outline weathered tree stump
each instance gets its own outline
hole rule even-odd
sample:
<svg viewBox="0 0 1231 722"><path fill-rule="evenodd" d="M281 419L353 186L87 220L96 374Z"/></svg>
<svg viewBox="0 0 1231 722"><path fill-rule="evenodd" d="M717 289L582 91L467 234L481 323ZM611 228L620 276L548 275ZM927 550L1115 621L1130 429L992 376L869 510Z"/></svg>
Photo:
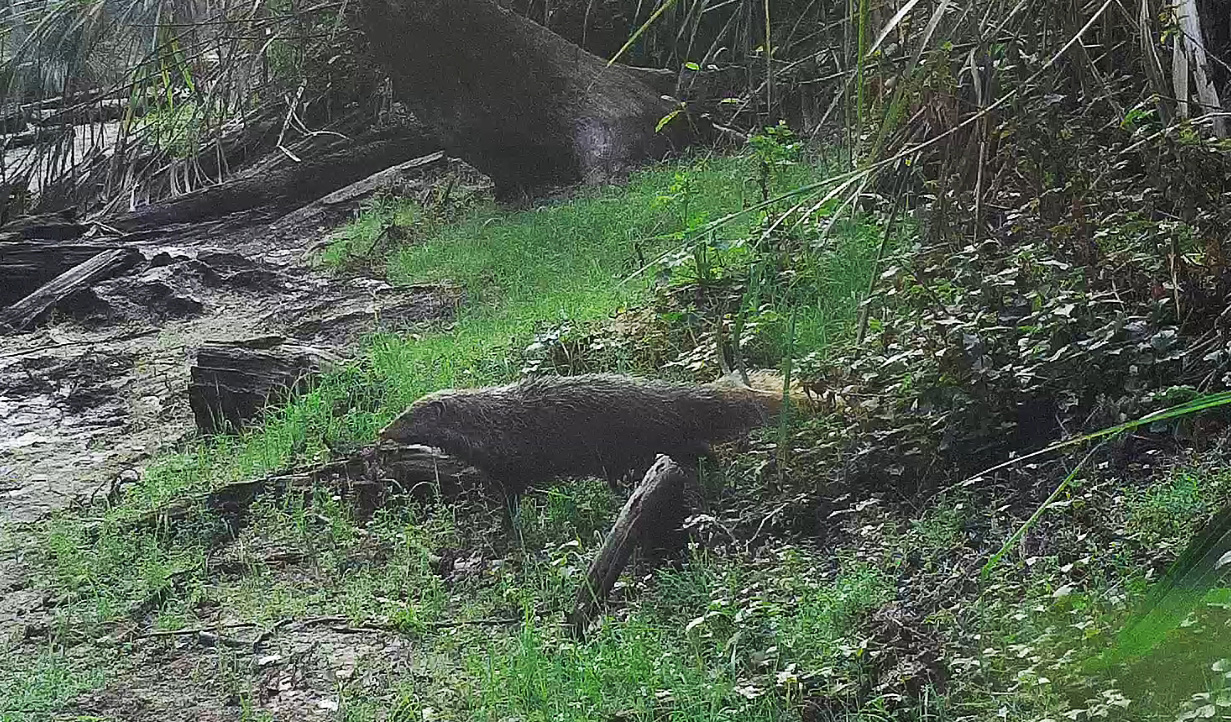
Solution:
<svg viewBox="0 0 1231 722"><path fill-rule="evenodd" d="M20 331L31 325L52 308L70 296L139 262L142 257L137 250L129 248L113 248L94 255L60 274L17 302L0 312L0 333Z"/></svg>
<svg viewBox="0 0 1231 722"><path fill-rule="evenodd" d="M685 519L684 490L688 474L668 456L661 454L627 500L580 586L573 609L566 618L575 637L581 638L600 609L606 602L611 590L637 547L650 548L673 537Z"/></svg>
<svg viewBox="0 0 1231 722"><path fill-rule="evenodd" d="M605 181L692 140L684 117L660 130L656 127L675 107L643 74L622 65L611 65L543 27L488 0L365 0L361 4L362 24L376 60L391 74L395 95L409 106L415 116L444 136L450 151L493 179L501 195L542 186Z"/></svg>
<svg viewBox="0 0 1231 722"><path fill-rule="evenodd" d="M254 418L268 405L284 399L290 394L303 389L325 366L339 361L337 357L321 349L284 342L279 336L237 341L207 343L199 349L196 360L190 371L189 400L198 428L207 433L224 433L238 431L246 421Z"/></svg>

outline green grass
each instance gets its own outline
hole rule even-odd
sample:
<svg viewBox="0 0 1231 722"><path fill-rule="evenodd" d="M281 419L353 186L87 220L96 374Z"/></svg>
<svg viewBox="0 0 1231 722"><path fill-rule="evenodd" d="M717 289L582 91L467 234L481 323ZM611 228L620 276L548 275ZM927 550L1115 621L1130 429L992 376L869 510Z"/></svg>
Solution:
<svg viewBox="0 0 1231 722"><path fill-rule="evenodd" d="M1128 529L1144 543L1154 545L1185 537L1193 531L1198 522L1225 502L1226 489L1231 485L1231 473L1221 470L1214 473L1203 469L1183 469L1162 484L1139 491L1126 499L1129 512Z"/></svg>
<svg viewBox="0 0 1231 722"><path fill-rule="evenodd" d="M216 438L159 461L126 501L129 508L150 508L194 490L296 464L314 463L329 456L327 442L360 443L370 441L380 426L417 397L440 388L484 385L512 380L521 371L515 357L540 329L564 322L582 325L601 321L622 309L649 301L655 288L653 273L633 277L643 262L680 247L679 232L698 219L722 217L753 202L755 163L745 155L678 161L635 174L628 185L584 192L579 198L515 212L482 203L471 208L457 222L392 256L387 271L399 284L446 281L462 286L466 298L453 323L420 327L412 332L375 334L351 367L323 378L312 391L267 414L262 426L235 438ZM791 312L798 314L796 356L817 351L851 324L857 305L857 290L867 284L875 233L866 226L847 223L812 264L808 289L783 293L781 306L767 305L754 321L778 329L777 347L783 347L784 321ZM788 168L778 183L785 188L822 176L822 168L802 163ZM369 216L339 232L349 244L375 228ZM753 232L757 221L750 215L732 222L727 231L734 239ZM687 204L678 190L681 175L688 178ZM654 368L610 368L655 373Z"/></svg>
<svg viewBox="0 0 1231 722"><path fill-rule="evenodd" d="M843 654L843 645L858 645L851 623L884 600L888 587L886 578L869 568L853 567L836 582L826 582L809 573L817 566L809 554L799 554L796 567L787 566L774 576L746 568L732 560L694 558L684 571L659 573L654 602L612 621L584 644L572 642L553 625L525 624L518 633L502 636L464 654L465 668L476 683L472 705L484 711L483 718L517 717L528 720L588 720L623 713L637 719L724 720L791 718L799 679L824 673L840 675L858 670Z"/></svg>
<svg viewBox="0 0 1231 722"><path fill-rule="evenodd" d="M953 606L933 620L950 640L949 649L963 650L949 662L959 671L948 694L981 717L1007 713L1009 719L1047 719L1172 720L1219 700L1231 701L1231 679L1218 673L1231 643L1226 589L1214 589L1182 625L1170 632L1164 642L1140 659L1108 669L1098 664L1158 577L1148 563L1157 564L1159 553L1174 558L1209 512L1226 503L1227 473L1221 451L1170 468L1160 468L1150 483L1095 474L1077 484L1058 507L1048 511L1049 527L1031 532L1030 552L1014 550L973 597ZM913 532L924 556L952 562L963 554L945 534L934 533L953 516L952 507L941 504L921 514ZM994 518L999 514L967 500L962 511L969 519ZM1005 539L1020 520L997 532Z"/></svg>
<svg viewBox="0 0 1231 722"><path fill-rule="evenodd" d="M858 219L839 223L826 239L813 228L790 228L762 240L763 220L751 214L724 228L720 237L690 238L686 232L756 201L755 162L749 157L694 158L647 169L625 186L588 190L573 198L515 212L474 198L445 212L386 198L338 233L322 260L342 272L369 258L384 229L397 226L402 245L380 264L395 283L450 283L464 296L455 320L384 331L367 340L356 359L239 436L204 440L156 461L118 506L91 520L66 512L41 534L42 585L55 596L53 636L98 637L132 622L153 629L193 628L220 617L269 627L284 620L334 615L391 625L415 650L408 668L387 669L370 659L355 686L338 683L339 720L688 720L1011 720L1212 718L1231 710L1229 591L1219 588L1149 659L1107 675L1081 666L1106 648L1152 582L1145 565L1182 548L1202 518L1225 502L1230 476L1220 455L1153 473L1149 483L1087 469L984 581L977 568L1024 520L1020 489L973 488L903 502L862 489L834 489L824 545L762 537L758 548L726 531L729 522L746 529L792 506L764 463L764 443L727 471L731 503L706 524L716 538L676 566L631 568L587 642L574 640L560 624L620 502L596 480L572 480L523 499L515 534L505 535L490 508L475 500L386 508L360 528L340 501L327 495L258 503L239 538L217 548L218 521L204 513L166 528L134 532L124 523L135 515L219 484L326 458L330 446L367 443L390 416L422 394L439 388L504 382L522 372L525 347L542 332L570 328L582 342L574 349L605 369L662 374L643 354L594 350L587 335L625 309L648 309L668 331L633 343L662 344L660 358L693 350L711 294L752 307L746 353L761 365L821 353L848 335L879 244L879 231ZM73 695L108 681L110 656L71 657L54 644L22 658L0 656L0 722L59 710ZM267 717L251 700L257 678L237 652L228 657L224 683L247 720ZM776 182L785 188L816 180L825 170L804 163L788 167ZM914 662L939 673L936 692L925 673L907 685L895 677ZM440 558L458 551L461 572L441 574ZM805 468L803 476L824 485L832 470ZM662 256L669 262L642 274L644 264Z"/></svg>
<svg viewBox="0 0 1231 722"><path fill-rule="evenodd" d="M699 281L695 255L679 255L669 274L636 274L645 262L685 246L682 231L755 201L750 158L692 159L644 171L626 187L591 190L573 199L517 212L474 201L445 224L403 202L388 202L339 232L325 262L340 269L365 252L388 223L405 225L407 242L383 264L395 283L454 283L465 299L453 321L387 330L367 340L357 359L240 436L203 441L157 461L119 506L92 522L66 514L42 537L47 585L56 591L59 626L99 632L131 614L154 629L193 627L216 612L267 626L286 619L330 615L391 623L416 646L414 667L381 676L375 693L339 691L342 720L798 720L812 699L824 700L818 719L1062 719L1076 712L1116 719L1170 719L1191 693L1206 691L1213 705L1229 692L1211 669L1222 652L1199 640L1220 640L1218 595L1155 665L1185 672L1171 687L1135 696L1124 682L1083 673L1078 664L1102 649L1149 584L1139 565L1141 548L1179 550L1199 518L1225 498L1227 473L1207 466L1184 466L1154 485L1125 490L1112 503L1104 485L1078 484L1047 520L1056 536L1036 558L1011 553L977 594L951 583L956 563L981 558L1020 523L977 490L906 511L877 507L833 522L839 544L817 549L775 541L757 553L696 549L683 565L627 575L602 623L585 643L572 640L560 623L619 503L599 481L571 481L524 499L513 539L497 529L491 509L474 502L384 509L364 528L355 527L342 503L327 497L259 504L243 534L221 551L210 548L217 522L204 514L170 530L126 531L125 518L217 484L327 457L328 445L366 443L389 417L422 394L439 388L505 382L521 373L525 347L546 329L595 329L624 308L651 307L672 331L687 327L698 308L677 302L702 286L747 277L751 242L762 230L758 217L745 217L708 242L710 279ZM790 349L797 358L820 353L850 331L880 237L876 229L855 221L837 224L829 239L798 228L771 240L795 253L788 274L774 275L772 256L760 255L766 280L752 301L750 358L772 366ZM908 605L921 588L951 588L958 598L923 621L904 616L904 629L951 674L944 693L903 700L867 686L886 679L869 651L868 615L893 600ZM51 655L23 664L22 703L49 710L102 678L93 672L64 688L65 659ZM1124 530L1112 545L1080 535L1084 512L1103 507L1104 526ZM477 560L470 572L446 581L436 567L438 553L451 548ZM637 354L594 354L606 369L659 374ZM782 184L808 181L823 170L799 164ZM761 489L766 481L751 471L731 482ZM671 352L688 350L685 332L665 342ZM449 626L450 621L496 619L508 624ZM289 551L303 560L288 564L268 561ZM1119 693L1134 699L1125 713Z"/></svg>
<svg viewBox="0 0 1231 722"><path fill-rule="evenodd" d="M858 620L890 596L892 579L865 562L850 561L837 573L814 551L782 547L770 563L753 565L700 553L682 568L630 580L626 600L586 644L571 642L558 623L619 502L597 481L571 482L523 500L517 539L492 543L492 511L480 505L409 507L385 510L361 530L340 503L328 498L258 505L250 525L221 555L211 547L218 523L205 514L167 529L133 532L125 523L135 515L223 483L328 458L330 445L368 443L381 425L416 397L438 388L506 382L521 372L520 351L541 331L562 325L596 329L615 313L654 302L668 278L642 271L642 265L682 246L686 229L756 202L755 165L749 157L710 157L670 163L635 174L627 186L588 190L577 197L518 212L475 201L445 225L401 202L386 203L339 232L325 262L340 268L367 250L389 223L406 225L407 244L387 259L387 274L396 283L446 282L459 286L465 298L454 320L406 329L388 329L368 339L354 363L321 379L313 390L266 414L262 425L237 436L204 440L155 461L118 507L91 521L67 513L52 522L40 548L48 586L57 591L59 623L99 633L115 620L133 616L157 629L193 626L205 609L268 625L282 619L332 614L388 621L415 636L430 653L426 679L392 679L383 697L344 705L343 718L423 719L426 706L449 719L582 720L629 710L643 720L667 710L673 720L795 719L799 703L798 680L824 676L835 685L853 684L865 668L857 636ZM850 328L878 236L870 227L849 222L808 256L810 265L788 288L766 286L759 300L763 360L793 344L798 356L818 351ZM484 566L475 574L447 584L433 566L436 551L451 548L477 552ZM435 630L428 625L451 619L511 617L525 625ZM802 162L777 179L784 188L817 179L825 170ZM759 236L761 219L750 214L724 229L732 240ZM659 373L632 358L607 364L608 370ZM747 258L735 243L722 261L733 274ZM271 553L290 550L306 561L289 565L266 562ZM798 231L789 239L796 249L806 247L811 231ZM796 340L783 337L789 315L796 316Z"/></svg>
<svg viewBox="0 0 1231 722"><path fill-rule="evenodd" d="M465 592L469 598L511 600L522 623L505 627L451 630L418 639L423 666L392 685L379 707L393 711L392 719L423 719L429 709L442 719L594 720L621 715L631 719L726 720L795 720L801 681L823 676L837 684L859 678L865 661L852 652L859 647L856 620L885 601L892 587L886 577L867 566L851 563L837 579L823 579L816 553L783 546L779 551L787 561L781 567L748 567L741 560L698 555L680 570L663 570L632 586L644 602L624 605L584 642L573 640L558 622L562 615L541 590L555 585L547 578L568 575L567 560L592 549L585 546L549 555L525 566L515 580Z"/></svg>
<svg viewBox="0 0 1231 722"><path fill-rule="evenodd" d="M0 722L26 722L30 720L47 719L77 694L98 686L103 680L103 672L99 667L82 664L82 660L71 660L64 652L45 648L37 651L33 657L8 657L0 649ZM98 655L92 655L96 663Z"/></svg>

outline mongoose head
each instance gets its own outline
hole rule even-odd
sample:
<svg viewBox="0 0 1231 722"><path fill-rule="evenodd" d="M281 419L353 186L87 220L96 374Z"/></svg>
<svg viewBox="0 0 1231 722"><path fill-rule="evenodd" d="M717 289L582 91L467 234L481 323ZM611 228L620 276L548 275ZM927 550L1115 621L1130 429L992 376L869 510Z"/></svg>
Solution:
<svg viewBox="0 0 1231 722"><path fill-rule="evenodd" d="M464 406L468 393L464 390L447 389L429 394L417 400L378 432L380 440L391 441L405 445L421 445L435 447L451 452L457 451L458 445L468 446L464 417L459 419L459 412Z"/></svg>

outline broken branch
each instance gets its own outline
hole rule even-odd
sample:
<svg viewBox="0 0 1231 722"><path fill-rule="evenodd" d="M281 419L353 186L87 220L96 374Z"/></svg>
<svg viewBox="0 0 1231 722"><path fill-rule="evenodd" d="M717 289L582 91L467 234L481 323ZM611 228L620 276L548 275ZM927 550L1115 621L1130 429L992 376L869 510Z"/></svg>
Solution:
<svg viewBox="0 0 1231 722"><path fill-rule="evenodd" d="M565 618L576 638L583 637L592 620L606 601L615 583L638 546L648 547L663 540L678 528L684 517L683 491L687 478L687 473L668 456L659 454L656 461L629 497L579 588L573 610Z"/></svg>

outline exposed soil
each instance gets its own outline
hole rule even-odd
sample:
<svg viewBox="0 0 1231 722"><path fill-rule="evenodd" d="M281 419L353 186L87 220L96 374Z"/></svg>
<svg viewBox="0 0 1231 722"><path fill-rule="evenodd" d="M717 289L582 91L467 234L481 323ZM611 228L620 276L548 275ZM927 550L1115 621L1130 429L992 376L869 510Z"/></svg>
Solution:
<svg viewBox="0 0 1231 722"><path fill-rule="evenodd" d="M0 640L37 639L49 616L47 602L30 586L23 529L63 509L85 505L141 477L147 459L197 434L186 394L194 352L204 341L227 341L274 335L347 356L364 333L450 316L458 300L457 290L447 286L395 287L373 278L335 276L313 267L308 249L356 207L353 203L332 215L298 213L280 219L255 210L209 222L169 227L113 241L137 248L145 259L136 268L72 296L32 331L5 336L0 347ZM237 719L241 710L220 681L218 649L194 639L142 644L119 665L129 671L73 704L73 713L128 720L192 720ZM392 660L387 640L309 629L280 635L256 656L240 655L240 665L256 664L262 680L260 704L279 719L313 719L331 712L338 684L357 657L377 652Z"/></svg>
<svg viewBox="0 0 1231 722"><path fill-rule="evenodd" d="M373 631L334 629L322 625L288 626L255 651L251 642L260 632L246 629L231 636L218 636L209 632L144 642L126 656L118 679L73 701L66 713L108 719L189 722L242 719L245 703L269 713L274 720L333 720L349 695L362 699L391 672L412 666L411 645L404 639Z"/></svg>

